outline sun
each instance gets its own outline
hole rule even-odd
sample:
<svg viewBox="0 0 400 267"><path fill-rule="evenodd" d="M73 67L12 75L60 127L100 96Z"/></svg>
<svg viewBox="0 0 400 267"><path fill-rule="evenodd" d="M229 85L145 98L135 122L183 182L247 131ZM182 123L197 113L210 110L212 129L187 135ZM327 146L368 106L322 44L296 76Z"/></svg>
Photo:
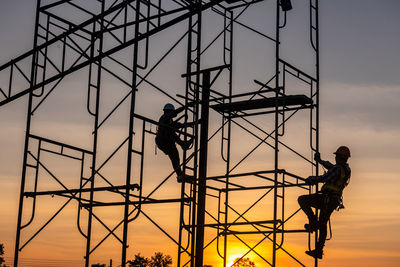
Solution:
<svg viewBox="0 0 400 267"><path fill-rule="evenodd" d="M235 259L239 258L243 256L243 254L234 254L230 256L229 257L228 262L226 266L227 267L231 267L234 263Z"/></svg>

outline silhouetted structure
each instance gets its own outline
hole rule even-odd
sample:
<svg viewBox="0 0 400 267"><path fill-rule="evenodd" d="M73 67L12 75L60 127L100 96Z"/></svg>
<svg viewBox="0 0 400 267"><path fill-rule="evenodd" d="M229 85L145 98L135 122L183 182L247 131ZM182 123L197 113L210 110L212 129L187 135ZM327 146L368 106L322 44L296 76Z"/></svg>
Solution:
<svg viewBox="0 0 400 267"><path fill-rule="evenodd" d="M141 215L177 246L177 266L203 266L203 251L213 245L226 266L230 242L235 238L249 249L242 257L252 252L270 266L277 266L277 250L292 258L294 264L304 266L300 259L285 247L285 237L290 233L306 233L303 229L290 228L290 222L300 210L288 211L285 204L289 189L313 192L298 170L310 166L318 176L318 165L307 154L319 151L319 75L318 0L312 0L307 4L296 1L309 14L307 46L312 53L305 64L297 64L283 57L281 34L289 22L288 1L160 0L137 1L133 0L63 1L37 1L33 49L0 67L0 72L7 77L6 85L1 87L0 107L27 94L29 98L14 263L18 265L19 253L70 203L77 203L77 228L86 243L85 266L90 266L91 256L110 236L121 245L121 266L126 266L127 259L128 237L135 239L135 233L128 233L129 226ZM194 177L195 183L182 183L180 197L159 197L158 193L172 175L172 173L155 186L144 178L147 138L156 134L152 129L160 124L154 120L154 112L142 116L143 104L154 100L142 97L143 88L152 88L172 102L188 106L188 102L195 105L185 111L184 122L201 120L201 124L185 128L185 134L193 137L193 148L183 151L182 172ZM53 131L43 131L35 116L51 113L43 104L55 100L50 98L62 87L64 80L85 82L86 92L74 91L70 96L75 94L87 110L77 118L90 122L85 138L72 139L72 135L60 137ZM234 93L233 74L236 65L234 52L235 34L239 28L251 32L270 57L261 81L254 80L255 89L248 89ZM150 80L150 76L183 41L186 41L185 93L176 97ZM67 200L32 236L21 238L24 230L34 222L38 197L54 196ZM173 204L179 211L179 231L173 233L150 215L151 206ZM265 16L269 21L260 28L270 27L270 32L264 33L255 26L239 21L242 15L254 10L263 2L271 13ZM52 170L50 158L71 164L79 169L74 183L68 183ZM219 175L208 175L208 153L215 153L215 146L208 147L220 135L219 147L223 169ZM120 207L124 216L118 223L110 226L96 212L103 207ZM245 143L234 138L237 131L243 131L257 141L248 152L238 158L232 151ZM210 40L203 36L203 24L207 24L206 16L215 16L222 28L215 38ZM262 155L262 169L242 170L242 164L248 157L259 156L255 152L260 146L270 149ZM301 129L295 129L288 123L301 113L309 117L309 125L304 127L306 134L297 136ZM125 125L123 138L113 143L106 137L112 125ZM256 200L245 200L250 203L245 211L240 211L235 205L245 191L252 192ZM291 155L284 158L288 161L294 157L302 160L302 166L282 168L283 151ZM176 43L163 42L162 48L153 45L162 37L156 34L168 31L168 40L177 38ZM295 132L295 140L304 139L305 148L295 149L288 132ZM257 235L260 241L251 247L242 236ZM248 214L262 203L264 212L257 215L257 220ZM42 187L44 176L59 188ZM96 227L106 231L106 235L93 239ZM262 255L256 248L268 244L268 255ZM171 33L179 25L186 29L177 37ZM216 130L209 121L220 119L221 125ZM215 56L206 56L212 48L221 48ZM64 107L77 113L75 105ZM73 133L86 132L80 129L69 129ZM109 79L113 81L112 89L107 89ZM308 233L308 241L318 238ZM118 95L118 87L127 90ZM118 171L115 179L110 169ZM69 99L55 103L60 105ZM31 213L26 214L29 205ZM23 216L28 216L24 223Z"/></svg>

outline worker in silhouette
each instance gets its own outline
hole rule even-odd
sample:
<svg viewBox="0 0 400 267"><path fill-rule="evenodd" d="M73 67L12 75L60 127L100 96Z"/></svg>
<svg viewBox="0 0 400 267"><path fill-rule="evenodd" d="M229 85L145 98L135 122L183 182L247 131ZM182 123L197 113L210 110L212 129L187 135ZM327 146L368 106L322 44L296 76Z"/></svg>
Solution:
<svg viewBox="0 0 400 267"><path fill-rule="evenodd" d="M321 160L319 153L316 153L314 157L315 161L319 163L328 170L326 173L320 176L310 176L306 179L306 183L310 185L320 182L324 183L321 189L321 191L314 194L303 195L298 198L298 203L309 219L309 224L305 224L306 230L313 232L319 229L319 238L315 250L306 251L307 254L315 258L322 259L323 253L323 248L326 240L327 232L327 225L333 211L339 207L342 207L342 193L344 188L348 185L351 175L351 171L347 161L350 156L350 151L348 147L344 146L340 146L335 153L335 158L336 164L333 164L328 161ZM319 219L313 212L312 207L316 208L320 210Z"/></svg>
<svg viewBox="0 0 400 267"><path fill-rule="evenodd" d="M155 140L158 148L164 152L170 159L177 176L177 182L189 181L194 177L187 175L183 174L180 164L179 152L176 146L176 142L180 145L183 150L185 150L189 148L193 141L193 139L187 140L181 140L177 133L178 130L183 128L192 126L199 122L182 123L172 120L187 107L183 106L176 109L172 104L168 103L163 107L164 114L160 117L159 122L158 128Z"/></svg>

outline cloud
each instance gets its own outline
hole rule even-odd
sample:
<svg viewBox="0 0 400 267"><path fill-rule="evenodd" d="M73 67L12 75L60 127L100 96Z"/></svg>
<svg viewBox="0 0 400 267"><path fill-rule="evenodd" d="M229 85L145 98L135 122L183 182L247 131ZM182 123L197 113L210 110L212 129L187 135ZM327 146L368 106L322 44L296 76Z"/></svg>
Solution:
<svg viewBox="0 0 400 267"><path fill-rule="evenodd" d="M367 0L361 1L328 1L321 4L321 14L323 14L321 21L321 77L330 81L336 81L357 84L400 84L399 68L400 56L397 51L400 43L400 28L398 27L400 20L398 15L399 5L399 1L385 1L385 5L376 5L376 1Z"/></svg>
<svg viewBox="0 0 400 267"><path fill-rule="evenodd" d="M321 119L331 121L340 122L340 124L345 124L347 128L368 128L379 132L396 131L400 130L400 123L398 123L398 115L400 112L400 108L398 101L400 98L400 91L398 86L382 86L372 85L366 86L343 83L328 83L323 86L321 90Z"/></svg>

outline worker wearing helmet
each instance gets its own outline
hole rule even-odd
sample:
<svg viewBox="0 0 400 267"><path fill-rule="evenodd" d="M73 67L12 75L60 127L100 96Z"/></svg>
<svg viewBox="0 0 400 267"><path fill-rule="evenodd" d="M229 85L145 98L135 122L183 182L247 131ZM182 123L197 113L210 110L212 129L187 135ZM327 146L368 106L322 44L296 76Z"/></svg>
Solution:
<svg viewBox="0 0 400 267"><path fill-rule="evenodd" d="M344 146L340 146L335 153L335 158L336 164L321 160L319 153L316 153L314 157L315 161L319 163L328 170L326 173L320 176L310 176L306 179L306 183L310 185L320 182L324 183L320 192L313 194L303 195L298 198L298 203L309 219L309 224L305 225L306 230L313 232L319 229L319 238L315 250L306 251L306 253L312 257L322 259L324 245L326 240L327 232L327 225L332 213L341 203L343 190L348 184L350 179L351 171L347 161L350 156L350 151L348 147ZM320 210L319 219L312 210L312 207L316 208Z"/></svg>
<svg viewBox="0 0 400 267"><path fill-rule="evenodd" d="M185 150L189 148L193 140L187 140L185 141L180 139L176 132L179 129L194 125L197 122L185 123L181 123L173 120L177 115L185 109L185 105L177 109L171 104L169 103L163 107L164 114L160 117L159 122L158 128L155 140L158 148L164 152L170 159L172 163L174 169L177 175L177 181L182 182L185 178L189 178L187 175L185 176L182 171L180 165L179 153L175 144L177 143Z"/></svg>

